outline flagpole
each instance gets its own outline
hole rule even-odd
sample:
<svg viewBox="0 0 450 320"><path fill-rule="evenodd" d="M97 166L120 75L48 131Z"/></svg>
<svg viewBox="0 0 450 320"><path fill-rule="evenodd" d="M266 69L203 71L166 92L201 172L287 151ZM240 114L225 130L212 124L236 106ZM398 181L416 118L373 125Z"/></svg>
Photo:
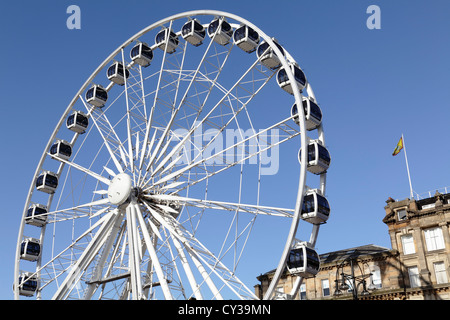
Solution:
<svg viewBox="0 0 450 320"><path fill-rule="evenodd" d="M408 162L407 158L406 147L405 141L402 133L402 139L404 151L405 159L407 170L409 182L410 188L410 199L412 200L414 199L412 186L410 174Z"/></svg>

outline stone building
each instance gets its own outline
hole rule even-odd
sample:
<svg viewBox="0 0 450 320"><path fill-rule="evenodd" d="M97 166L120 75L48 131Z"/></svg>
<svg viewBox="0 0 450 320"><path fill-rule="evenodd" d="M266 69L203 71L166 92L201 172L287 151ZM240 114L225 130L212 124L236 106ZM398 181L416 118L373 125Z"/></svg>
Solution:
<svg viewBox="0 0 450 320"><path fill-rule="evenodd" d="M390 198L386 201L384 222L388 228L392 249L386 248L371 244L323 254L320 255L321 265L319 272L315 277L304 279L298 293L293 296L291 291L296 278L285 272L276 289L276 299L306 299L310 300L331 299L399 300L450 300L450 193L442 194L436 192L435 196L420 200L408 199L397 201ZM275 269L257 277L260 283L255 286L255 292L257 296L262 297L267 289Z"/></svg>

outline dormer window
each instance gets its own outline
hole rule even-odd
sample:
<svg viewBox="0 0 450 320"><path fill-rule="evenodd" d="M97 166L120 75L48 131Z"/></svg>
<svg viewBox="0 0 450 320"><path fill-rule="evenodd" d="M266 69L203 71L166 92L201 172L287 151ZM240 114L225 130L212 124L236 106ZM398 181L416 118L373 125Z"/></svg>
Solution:
<svg viewBox="0 0 450 320"><path fill-rule="evenodd" d="M422 210L426 209L435 208L436 204L434 203L430 203L432 204L427 204L422 206Z"/></svg>
<svg viewBox="0 0 450 320"><path fill-rule="evenodd" d="M406 220L407 218L407 214L406 209L401 209L397 211L397 217L398 221Z"/></svg>

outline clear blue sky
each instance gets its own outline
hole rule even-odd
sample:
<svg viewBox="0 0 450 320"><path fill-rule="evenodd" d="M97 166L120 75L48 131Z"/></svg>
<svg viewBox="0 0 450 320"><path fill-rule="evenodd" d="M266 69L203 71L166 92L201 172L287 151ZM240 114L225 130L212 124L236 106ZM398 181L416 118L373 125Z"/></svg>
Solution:
<svg viewBox="0 0 450 320"><path fill-rule="evenodd" d="M413 188L419 194L450 185L450 150L445 142L450 133L449 79L450 69L450 1L379 1L375 0L315 1L225 1L219 2L191 1L53 1L36 1L1 1L0 6L1 73L0 80L0 104L2 108L1 143L3 152L0 161L3 177L1 185L2 218L0 238L0 299L12 299L14 254L21 215L31 179L43 150L57 122L68 104L85 80L108 55L128 38L146 26L173 14L196 9L216 9L236 14L252 22L268 34L277 38L300 63L312 85L323 111L326 142L332 157L332 164L327 176L327 193L332 209L328 223L321 228L317 248L320 253L373 243L390 248L387 228L383 223L385 199L403 199L409 197L409 186L403 150L396 158L391 155L400 137L404 133ZM66 7L76 3L81 9L81 30L67 30L66 25ZM373 3L381 8L381 30L370 30L366 27L367 7ZM254 268L254 277L276 267L278 256L263 269ZM249 286L258 283L255 277Z"/></svg>

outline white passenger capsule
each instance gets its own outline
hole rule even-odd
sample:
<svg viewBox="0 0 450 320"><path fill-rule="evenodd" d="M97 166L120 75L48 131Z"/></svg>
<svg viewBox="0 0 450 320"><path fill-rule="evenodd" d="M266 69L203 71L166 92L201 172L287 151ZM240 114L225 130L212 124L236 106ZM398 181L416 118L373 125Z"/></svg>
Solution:
<svg viewBox="0 0 450 320"><path fill-rule="evenodd" d="M78 133L84 133L88 126L89 122L88 118L85 114L80 111L75 111L67 118L66 125L68 129Z"/></svg>
<svg viewBox="0 0 450 320"><path fill-rule="evenodd" d="M290 273L297 276L301 277L306 278L314 277L318 272L320 268L320 260L319 256L315 250L305 243L301 243L291 250L287 262L287 267Z"/></svg>
<svg viewBox="0 0 450 320"><path fill-rule="evenodd" d="M153 58L153 53L152 49L145 43L141 42L134 46L130 52L130 56L132 60L138 64L143 67L148 67L150 64Z"/></svg>
<svg viewBox="0 0 450 320"><path fill-rule="evenodd" d="M278 57L270 46L268 42L262 42L258 47L256 52L257 56L260 60L261 64L262 64L268 68L274 70L280 67L281 65L281 60L279 60L283 57ZM278 44L276 40L272 38L273 41L284 57L284 51L281 45Z"/></svg>
<svg viewBox="0 0 450 320"><path fill-rule="evenodd" d="M50 151L50 155L58 157L67 160L69 159L72 153L72 149L71 145L67 142L63 140L58 140L51 146Z"/></svg>
<svg viewBox="0 0 450 320"><path fill-rule="evenodd" d="M259 39L260 41L259 35L256 31L249 27L245 25L241 25L240 27L235 30L233 36L234 42L237 46L243 50L248 53L254 52L259 44Z"/></svg>
<svg viewBox="0 0 450 320"><path fill-rule="evenodd" d="M281 88L290 94L294 94L293 87L290 80L289 79L286 71L283 67L278 71L277 76L277 82L280 87ZM303 72L297 64L291 62L290 67L294 75L294 78L297 84L299 90L302 91L306 86L307 82L305 74Z"/></svg>
<svg viewBox="0 0 450 320"><path fill-rule="evenodd" d="M195 46L197 46L201 45L206 35L206 33L205 29L201 23L198 20L194 19L189 21L183 25L181 33L183 38L184 39L191 44Z"/></svg>
<svg viewBox="0 0 450 320"><path fill-rule="evenodd" d="M330 155L327 149L318 141L313 141L309 143L308 147L307 162L308 160L307 167L308 171L314 174L321 174L326 172L329 167L331 160ZM298 159L301 165L301 159L302 147L298 154Z"/></svg>
<svg viewBox="0 0 450 320"><path fill-rule="evenodd" d="M40 241L37 239L31 238L27 238L23 240L21 244L20 257L22 259L30 261L35 261L39 258L41 251Z"/></svg>
<svg viewBox="0 0 450 320"><path fill-rule="evenodd" d="M156 35L155 39L155 43L161 50L165 51L170 54L175 52L179 44L179 40L177 35L170 29L165 28L162 30Z"/></svg>
<svg viewBox="0 0 450 320"><path fill-rule="evenodd" d="M207 32L208 32L208 35L212 40L221 45L225 45L228 44L233 34L233 30L230 24L223 18L216 18L209 24Z"/></svg>
<svg viewBox="0 0 450 320"><path fill-rule="evenodd" d="M129 73L128 69L124 68L123 64L120 62L115 62L108 68L107 72L107 76L109 80L119 85L124 85L125 81L125 79L129 77L130 73Z"/></svg>
<svg viewBox="0 0 450 320"><path fill-rule="evenodd" d="M92 105L100 108L104 106L107 101L108 97L107 91L100 85L93 85L86 93L86 102Z"/></svg>
<svg viewBox="0 0 450 320"><path fill-rule="evenodd" d="M330 206L328 201L322 194L319 190L315 189L310 189L305 195L303 199L303 203L302 207L301 216L302 219L313 224L320 224L324 223L328 220L330 212Z"/></svg>
<svg viewBox="0 0 450 320"><path fill-rule="evenodd" d="M47 222L47 214L48 212L47 207L41 204L33 204L27 209L27 214L25 218L25 223L31 225L35 226L40 227L44 226Z"/></svg>
<svg viewBox="0 0 450 320"><path fill-rule="evenodd" d="M320 108L312 99L313 98L303 97L302 103L305 116L306 124L306 130L310 131L315 129L321 124L322 120L322 112ZM293 116L293 119L296 124L299 125L298 111L297 104L294 104L291 109L291 116Z"/></svg>
<svg viewBox="0 0 450 320"><path fill-rule="evenodd" d="M54 193L58 185L58 178L56 174L49 171L43 171L43 173L37 177L36 182L36 186L37 190L50 194Z"/></svg>
<svg viewBox="0 0 450 320"><path fill-rule="evenodd" d="M18 280L19 290L19 295L30 297L34 295L37 289L38 285L38 280L36 276L32 275L33 274L29 272L25 272L21 274L20 275Z"/></svg>

